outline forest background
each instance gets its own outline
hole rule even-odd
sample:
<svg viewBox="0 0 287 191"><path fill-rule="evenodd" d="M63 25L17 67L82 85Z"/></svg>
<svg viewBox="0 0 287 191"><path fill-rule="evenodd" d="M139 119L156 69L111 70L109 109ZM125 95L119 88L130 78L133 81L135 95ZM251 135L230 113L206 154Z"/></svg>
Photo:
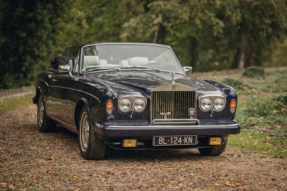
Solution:
<svg viewBox="0 0 287 191"><path fill-rule="evenodd" d="M35 79L37 74L47 69L55 54L63 52L65 47L94 42L145 42L165 44L172 46L182 65L192 66L194 72L215 71L233 69L242 69L251 66L262 66L267 67L286 66L287 56L287 20L287 0L164 0L84 0L0 0L0 89L6 89L31 85Z"/></svg>

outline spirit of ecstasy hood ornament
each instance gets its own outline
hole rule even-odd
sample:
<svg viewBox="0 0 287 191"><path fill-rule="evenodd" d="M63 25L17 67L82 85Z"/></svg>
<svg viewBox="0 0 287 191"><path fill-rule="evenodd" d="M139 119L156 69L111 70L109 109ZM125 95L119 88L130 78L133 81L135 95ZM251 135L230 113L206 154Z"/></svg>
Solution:
<svg viewBox="0 0 287 191"><path fill-rule="evenodd" d="M172 84L175 85L176 84L174 80L174 72L170 72L172 79Z"/></svg>

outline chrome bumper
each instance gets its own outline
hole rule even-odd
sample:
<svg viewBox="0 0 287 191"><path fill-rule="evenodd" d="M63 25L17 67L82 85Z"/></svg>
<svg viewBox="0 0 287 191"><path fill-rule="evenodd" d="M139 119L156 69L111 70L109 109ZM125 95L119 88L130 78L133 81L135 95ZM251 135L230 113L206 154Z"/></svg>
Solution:
<svg viewBox="0 0 287 191"><path fill-rule="evenodd" d="M164 135L222 135L235 134L240 133L241 127L237 122L232 124L218 124L216 125L212 124L190 125L161 125L139 126L115 126L117 125L106 126L98 124L95 125L97 133L101 136L108 138L121 137L135 137L139 136L144 137L142 136L148 137Z"/></svg>

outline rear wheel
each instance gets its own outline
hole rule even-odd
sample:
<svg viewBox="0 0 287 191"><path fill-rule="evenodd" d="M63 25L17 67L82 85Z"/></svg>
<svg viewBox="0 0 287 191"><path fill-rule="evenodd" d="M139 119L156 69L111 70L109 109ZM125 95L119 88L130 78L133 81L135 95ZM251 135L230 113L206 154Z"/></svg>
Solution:
<svg viewBox="0 0 287 191"><path fill-rule="evenodd" d="M82 109L80 116L79 125L78 124L79 129L79 133L78 137L80 150L82 157L89 160L92 159L103 159L105 155L106 147L104 141L100 140L97 135L94 127L92 121L89 116L86 108L85 105Z"/></svg>
<svg viewBox="0 0 287 191"><path fill-rule="evenodd" d="M38 102L37 109L37 119L38 127L41 132L44 132L55 131L57 126L56 122L55 122L47 116L46 115L45 104L43 98L44 97L40 95Z"/></svg>
<svg viewBox="0 0 287 191"><path fill-rule="evenodd" d="M227 140L225 140L223 145L217 146L215 146L211 148L200 148L198 149L201 155L214 156L218 156L224 152L227 145Z"/></svg>

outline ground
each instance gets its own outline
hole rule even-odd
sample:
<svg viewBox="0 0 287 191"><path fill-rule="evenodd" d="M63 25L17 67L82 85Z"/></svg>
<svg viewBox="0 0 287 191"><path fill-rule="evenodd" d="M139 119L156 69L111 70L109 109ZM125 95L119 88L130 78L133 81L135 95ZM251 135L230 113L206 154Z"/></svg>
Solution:
<svg viewBox="0 0 287 191"><path fill-rule="evenodd" d="M4 113L0 116L0 190L45 190L287 190L287 158L273 158L272 156L241 149L228 145L226 150L220 157L209 157L201 156L197 150L157 151L126 152L109 150L105 160L95 161L84 160L79 153L77 135L62 129L57 132L49 133L39 132L36 122L36 105L29 104Z"/></svg>

